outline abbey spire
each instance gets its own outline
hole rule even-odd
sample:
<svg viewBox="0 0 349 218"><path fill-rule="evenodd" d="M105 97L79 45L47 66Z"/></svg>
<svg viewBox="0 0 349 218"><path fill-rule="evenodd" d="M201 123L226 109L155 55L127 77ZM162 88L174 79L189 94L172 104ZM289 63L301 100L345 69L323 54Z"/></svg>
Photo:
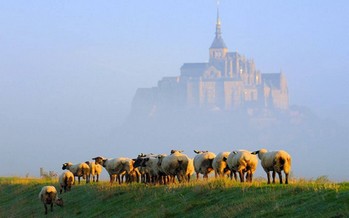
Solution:
<svg viewBox="0 0 349 218"><path fill-rule="evenodd" d="M217 13L216 28L215 37L211 45L210 50L210 61L212 61L215 59L220 59L225 57L227 52L228 52L228 49L222 37L221 28L221 20L219 14L219 4L217 1Z"/></svg>

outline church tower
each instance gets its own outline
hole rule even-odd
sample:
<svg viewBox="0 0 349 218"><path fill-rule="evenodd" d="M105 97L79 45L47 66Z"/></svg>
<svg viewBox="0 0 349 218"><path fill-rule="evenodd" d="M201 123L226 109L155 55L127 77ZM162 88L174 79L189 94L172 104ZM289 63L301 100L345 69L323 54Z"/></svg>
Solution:
<svg viewBox="0 0 349 218"><path fill-rule="evenodd" d="M217 5L217 15L216 28L215 37L213 42L209 50L210 63L219 62L220 62L225 59L226 55L227 55L228 49L223 40L221 30L221 23L219 15L219 11L218 2Z"/></svg>

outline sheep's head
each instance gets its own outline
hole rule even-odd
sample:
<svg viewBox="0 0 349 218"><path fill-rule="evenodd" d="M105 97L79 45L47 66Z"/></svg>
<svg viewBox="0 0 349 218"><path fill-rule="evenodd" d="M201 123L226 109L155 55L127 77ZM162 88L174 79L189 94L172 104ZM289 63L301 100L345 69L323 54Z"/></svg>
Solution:
<svg viewBox="0 0 349 218"><path fill-rule="evenodd" d="M55 204L61 207L63 207L63 205L64 203L62 198L59 198L55 199Z"/></svg>
<svg viewBox="0 0 349 218"><path fill-rule="evenodd" d="M62 167L62 170L69 169L70 166L72 166L72 163L70 162L66 162L68 163L64 163Z"/></svg>
<svg viewBox="0 0 349 218"><path fill-rule="evenodd" d="M158 160L157 165L160 166L161 166L163 158L166 156L164 155L159 155L157 156Z"/></svg>
<svg viewBox="0 0 349 218"><path fill-rule="evenodd" d="M184 151L182 150L171 150L170 154L171 152L171 154L178 153L182 153Z"/></svg>
<svg viewBox="0 0 349 218"><path fill-rule="evenodd" d="M100 156L97 157L91 159L94 160L95 160L95 164L99 164L103 166L104 166L104 164L106 160L107 159Z"/></svg>
<svg viewBox="0 0 349 218"><path fill-rule="evenodd" d="M131 159L134 161L133 165L135 168L138 167L145 167L146 160L147 162L149 159L149 157L139 157L136 159Z"/></svg>
<svg viewBox="0 0 349 218"><path fill-rule="evenodd" d="M194 150L194 151L196 154L200 154L208 152L209 151L205 151L201 150L202 151L198 150Z"/></svg>
<svg viewBox="0 0 349 218"><path fill-rule="evenodd" d="M266 149L260 149L260 150L252 152L251 154L258 155L258 158L261 159L264 154L268 152L267 151Z"/></svg>

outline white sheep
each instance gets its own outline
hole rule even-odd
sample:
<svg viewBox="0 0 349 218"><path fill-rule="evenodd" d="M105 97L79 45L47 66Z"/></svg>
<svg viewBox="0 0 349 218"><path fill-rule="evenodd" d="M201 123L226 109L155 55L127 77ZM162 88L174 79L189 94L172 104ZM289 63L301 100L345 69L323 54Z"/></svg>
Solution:
<svg viewBox="0 0 349 218"><path fill-rule="evenodd" d="M217 154L212 163L212 167L213 167L215 174L216 179L219 175L219 177L223 177L230 174L230 170L227 164L226 160L228 157L230 153L231 152L221 152Z"/></svg>
<svg viewBox="0 0 349 218"><path fill-rule="evenodd" d="M236 174L238 171L240 179L240 182L244 182L244 175L246 172L246 181L248 182L252 182L252 178L255 171L257 167L258 161L257 157L253 155L248 151L244 150L240 150L238 151L234 151L230 153L227 159L227 164L231 171L231 177L232 179L232 174L234 174L235 181L237 179Z"/></svg>
<svg viewBox="0 0 349 218"><path fill-rule="evenodd" d="M70 171L74 174L74 176L78 177L78 184L80 184L80 177L82 177L84 179L86 179L86 183L89 183L89 181L90 167L85 162L73 165L71 162L68 162L63 164L62 169L64 170L66 169Z"/></svg>
<svg viewBox="0 0 349 218"><path fill-rule="evenodd" d="M126 181L130 181L130 174L134 167L133 166L134 161L131 159L123 157L119 158L108 159L98 156L100 157L91 158L96 161L95 162L96 164L100 164L101 165L106 169L109 174L110 178L110 182L111 184L115 181L115 177L119 183L120 185L122 181L120 177L122 174L126 174Z"/></svg>
<svg viewBox="0 0 349 218"><path fill-rule="evenodd" d="M287 152L282 150L276 151L271 151L269 152L265 149L261 149L259 150L251 153L253 154L257 154L259 159L261 160L261 164L264 170L267 174L268 184L270 184L270 176L269 172L272 171L273 183L275 183L275 172L278 173L280 182L281 185L283 183L282 178L282 173L280 172L284 171L285 177L285 184L288 184L288 177L291 170L291 157Z"/></svg>
<svg viewBox="0 0 349 218"><path fill-rule="evenodd" d="M148 179L146 182L146 183L150 183L150 182L154 184L157 183L161 183L161 172L159 167L157 163L158 163L158 159L157 156L148 156L142 158L141 167L143 167L144 171L147 173Z"/></svg>
<svg viewBox="0 0 349 218"><path fill-rule="evenodd" d="M85 163L89 165L90 169L89 180L91 180L91 175L92 177L92 181L94 182L98 182L99 180L99 175L101 174L102 170L102 166L99 164L97 164L93 161L86 161Z"/></svg>
<svg viewBox="0 0 349 218"><path fill-rule="evenodd" d="M45 210L45 214L47 214L47 205L50 205L51 209L51 212L53 212L53 205L54 203L59 206L62 207L63 205L63 199L58 197L57 191L55 187L53 186L44 186L41 190L39 194L39 198L44 205Z"/></svg>
<svg viewBox="0 0 349 218"><path fill-rule="evenodd" d="M61 194L63 189L64 189L64 192L69 191L70 191L72 186L74 183L74 177L73 173L69 171L66 171L62 173L59 177L60 190L60 194Z"/></svg>
<svg viewBox="0 0 349 218"><path fill-rule="evenodd" d="M161 171L165 173L165 175L167 175L171 177L171 181L174 182L175 180L175 176L177 176L178 181L181 182L186 180L187 169L188 167L189 157L186 155L181 153L182 151L171 150L171 154L167 156L160 155L158 158L158 167L159 165Z"/></svg>
<svg viewBox="0 0 349 218"><path fill-rule="evenodd" d="M208 174L213 170L212 164L213 160L216 156L214 153L206 151L201 151L195 150L193 151L197 154L194 158L194 166L196 174L197 179L199 179L199 175L200 173L203 174L203 178L206 179L208 178Z"/></svg>

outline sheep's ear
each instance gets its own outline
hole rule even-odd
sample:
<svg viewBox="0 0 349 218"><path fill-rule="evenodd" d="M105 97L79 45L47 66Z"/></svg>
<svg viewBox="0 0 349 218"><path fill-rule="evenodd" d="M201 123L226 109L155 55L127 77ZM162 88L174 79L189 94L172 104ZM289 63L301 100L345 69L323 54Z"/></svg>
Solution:
<svg viewBox="0 0 349 218"><path fill-rule="evenodd" d="M193 151L197 154L201 153L197 150L195 150Z"/></svg>
<svg viewBox="0 0 349 218"><path fill-rule="evenodd" d="M228 159L225 157L223 157L223 161L226 161Z"/></svg>
<svg viewBox="0 0 349 218"><path fill-rule="evenodd" d="M258 151L257 151L252 152L250 153L255 155L259 153L259 149Z"/></svg>
<svg viewBox="0 0 349 218"><path fill-rule="evenodd" d="M185 151L183 150L178 151L181 153L182 153Z"/></svg>
<svg viewBox="0 0 349 218"><path fill-rule="evenodd" d="M171 154L175 153L175 150L171 150L170 154L171 152Z"/></svg>
<svg viewBox="0 0 349 218"><path fill-rule="evenodd" d="M237 151L233 151L233 154L237 154L239 152Z"/></svg>

